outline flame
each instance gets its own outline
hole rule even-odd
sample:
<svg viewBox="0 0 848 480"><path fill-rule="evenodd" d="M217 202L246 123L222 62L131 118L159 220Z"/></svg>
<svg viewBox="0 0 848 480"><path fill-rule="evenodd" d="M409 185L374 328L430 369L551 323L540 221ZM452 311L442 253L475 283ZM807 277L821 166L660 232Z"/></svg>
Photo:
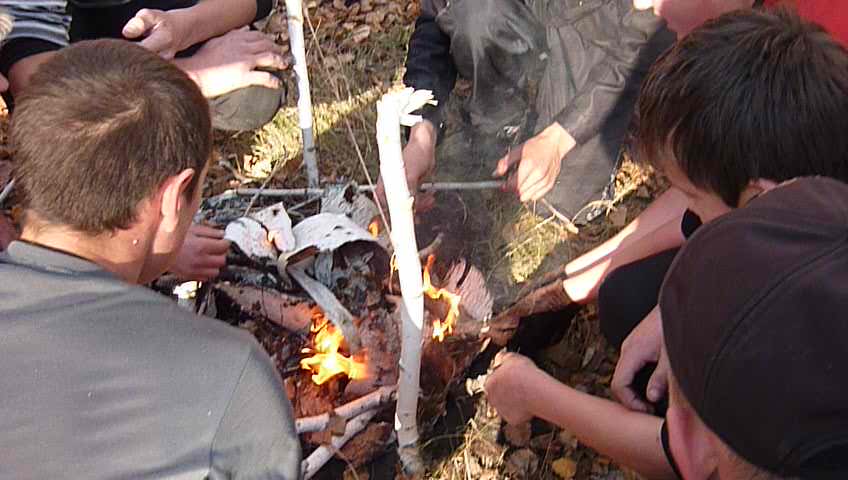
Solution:
<svg viewBox="0 0 848 480"><path fill-rule="evenodd" d="M319 385L340 374L344 374L351 379L365 378L367 372L365 363L351 357L347 357L337 352L344 340L343 333L334 326L322 315L318 315L314 320L311 330L314 335L312 348L303 349L302 353L315 353L312 356L302 359L300 363L302 368L313 372L312 381Z"/></svg>
<svg viewBox="0 0 848 480"><path fill-rule="evenodd" d="M429 255L423 273L424 294L432 299L437 300L442 299L447 301L449 305L449 310L444 320L437 319L433 323L433 338L439 341L443 341L446 334L451 334L454 326L459 315L459 307L461 299L460 295L452 293L443 288L436 289L431 283L430 272L435 260L434 255Z"/></svg>
<svg viewBox="0 0 848 480"><path fill-rule="evenodd" d="M376 238L379 236L380 230L380 224L378 219L374 219L368 226L367 229L369 233L370 233L372 237Z"/></svg>

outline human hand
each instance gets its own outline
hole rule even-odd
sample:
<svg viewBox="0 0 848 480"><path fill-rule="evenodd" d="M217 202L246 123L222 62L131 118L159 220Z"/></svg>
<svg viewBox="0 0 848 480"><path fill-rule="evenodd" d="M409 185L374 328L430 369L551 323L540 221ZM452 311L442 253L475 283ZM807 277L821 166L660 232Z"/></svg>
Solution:
<svg viewBox="0 0 848 480"><path fill-rule="evenodd" d="M528 380L532 381L536 373L543 373L531 360L524 356L516 353L502 351L497 354L493 362L493 370L487 377L484 388L488 402L495 408L500 416L509 424L520 424L531 420L535 416L527 407L527 390Z"/></svg>
<svg viewBox="0 0 848 480"><path fill-rule="evenodd" d="M500 159L492 176L499 177L506 175L513 166L517 164L517 169L507 177L504 189L518 193L521 202L535 201L540 199L551 190L560 172L562 159L577 143L570 134L558 124L554 122L540 133L509 152Z"/></svg>
<svg viewBox="0 0 848 480"><path fill-rule="evenodd" d="M198 224L191 224L182 247L170 271L183 280L194 280L201 281L208 280L217 276L222 268L226 263L226 255L231 243L224 239L224 231L222 230Z"/></svg>
<svg viewBox="0 0 848 480"><path fill-rule="evenodd" d="M651 408L633 388L633 382L636 375L645 365L652 363L659 363L662 346L662 325L658 307L655 307L630 334L623 343L620 356L612 379L611 388L614 395L623 405L635 411L650 412ZM658 368L652 376L649 384L647 398L653 402L658 401L664 395L667 384L663 384L667 370L662 371Z"/></svg>
<svg viewBox="0 0 848 480"><path fill-rule="evenodd" d="M281 86L280 80L271 73L258 69L283 70L288 66L280 53L279 47L266 35L260 32L250 31L245 27L207 41L196 54L188 58L174 61L197 83L206 98L216 97L238 89L254 85L275 89Z"/></svg>
<svg viewBox="0 0 848 480"><path fill-rule="evenodd" d="M122 30L123 37L131 40L143 38L139 44L166 59L172 59L179 52L189 47L193 44L190 39L192 30L191 19L184 10L179 9L168 11L141 9L125 25Z"/></svg>
<svg viewBox="0 0 848 480"><path fill-rule="evenodd" d="M435 167L435 155L436 133L435 127L430 121L424 120L411 127L409 141L403 150L403 158L409 192L414 196L415 200L413 204L416 212L423 212L431 209L436 199L431 192L419 192L420 185L432 172ZM375 199L386 206L384 182L381 176L378 181L375 191Z"/></svg>

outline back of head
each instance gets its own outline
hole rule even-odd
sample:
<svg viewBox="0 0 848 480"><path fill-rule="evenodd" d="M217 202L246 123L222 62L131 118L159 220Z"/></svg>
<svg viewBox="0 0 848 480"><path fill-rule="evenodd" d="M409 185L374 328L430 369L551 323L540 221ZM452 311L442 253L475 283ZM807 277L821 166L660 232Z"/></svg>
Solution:
<svg viewBox="0 0 848 480"><path fill-rule="evenodd" d="M195 84L177 67L139 46L121 40L97 40L78 43L57 53L55 57L39 68L26 91L16 99L16 110L12 118L10 138L14 150L17 179L25 211L34 214L42 221L90 234L128 228L134 222L138 205L149 196L169 177L189 168L196 170L195 181L208 162L212 150L211 124L207 102Z"/></svg>
<svg viewBox="0 0 848 480"><path fill-rule="evenodd" d="M729 13L708 22L682 39L655 63L643 85L639 100L635 137L637 156L660 167L670 157L694 185L717 194L730 206L737 206L740 193L753 179L782 181L804 175L822 175L848 181L848 134L848 52L819 26L804 21L788 10L766 11L749 9Z"/></svg>
<svg viewBox="0 0 848 480"><path fill-rule="evenodd" d="M818 177L799 179L773 189L740 208L700 228L677 256L665 279L659 299L667 354L676 383L702 422L746 463L784 477L819 478L845 478L848 473L848 389L844 380L848 374L848 294L848 185L833 179Z"/></svg>

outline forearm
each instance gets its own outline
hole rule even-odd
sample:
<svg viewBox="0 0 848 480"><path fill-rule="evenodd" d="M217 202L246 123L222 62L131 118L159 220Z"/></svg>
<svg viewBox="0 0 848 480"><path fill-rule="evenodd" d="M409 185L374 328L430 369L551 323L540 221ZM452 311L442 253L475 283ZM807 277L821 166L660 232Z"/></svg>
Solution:
<svg viewBox="0 0 848 480"><path fill-rule="evenodd" d="M251 23L257 15L257 0L203 0L189 8L173 10L169 12L181 17L190 25L188 38L184 48L200 43Z"/></svg>
<svg viewBox="0 0 848 480"><path fill-rule="evenodd" d="M407 58L405 64L406 70L403 80L405 85L418 89L424 89L431 90L438 103L435 107L430 106L422 109L425 117L438 127L441 122L441 112L455 84L457 73L450 51L451 40L440 28L436 22L436 15L444 6L444 2L437 0L430 0L421 2L421 15L416 21L414 29L409 41Z"/></svg>
<svg viewBox="0 0 848 480"><path fill-rule="evenodd" d="M581 270L586 268L621 249L625 248L648 235L652 234L671 220L681 218L687 207L687 201L682 192L672 187L658 197L636 218L614 236L595 248L568 263L565 270L569 274L574 274Z"/></svg>
<svg viewBox="0 0 848 480"><path fill-rule="evenodd" d="M568 276L564 283L564 287L570 298L579 303L587 303L597 298L598 290L608 274L619 267L653 255L682 245L684 238L681 231L679 218L673 218L661 227L631 242L625 246L614 249L610 254L586 268Z"/></svg>
<svg viewBox="0 0 848 480"><path fill-rule="evenodd" d="M582 442L619 463L637 471L647 478L656 479L674 478L674 474L664 455L660 438L661 418L627 409L614 401L586 394L561 383L540 370L536 391L527 393L527 400L534 415L557 425L571 432Z"/></svg>

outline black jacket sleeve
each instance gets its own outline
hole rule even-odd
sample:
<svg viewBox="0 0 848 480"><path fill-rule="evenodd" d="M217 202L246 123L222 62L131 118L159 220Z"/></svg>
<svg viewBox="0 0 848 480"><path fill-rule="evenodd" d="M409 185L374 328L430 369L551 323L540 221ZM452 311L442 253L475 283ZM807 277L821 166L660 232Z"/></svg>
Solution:
<svg viewBox="0 0 848 480"><path fill-rule="evenodd" d="M556 116L556 120L579 144L584 143L599 132L604 122L625 94L635 98L642 78L654 60L673 40L671 34L663 27L663 23L649 12L634 11L631 0L620 0L602 8L617 8L619 21L617 38L611 40L602 36L586 34L582 37L605 53L605 58L592 68L582 90L577 93L571 102Z"/></svg>
<svg viewBox="0 0 848 480"><path fill-rule="evenodd" d="M437 107L427 106L423 110L424 117L438 127L441 122L441 112L455 84L457 72L450 53L450 37L443 33L436 21L436 16L446 5L445 0L421 0L421 13L416 21L414 30L409 42L404 81L405 85L418 89L425 89L433 91L434 96L438 103Z"/></svg>
<svg viewBox="0 0 848 480"><path fill-rule="evenodd" d="M257 21L266 17L272 12L274 7L276 3L276 0L256 0L256 14L253 21Z"/></svg>

